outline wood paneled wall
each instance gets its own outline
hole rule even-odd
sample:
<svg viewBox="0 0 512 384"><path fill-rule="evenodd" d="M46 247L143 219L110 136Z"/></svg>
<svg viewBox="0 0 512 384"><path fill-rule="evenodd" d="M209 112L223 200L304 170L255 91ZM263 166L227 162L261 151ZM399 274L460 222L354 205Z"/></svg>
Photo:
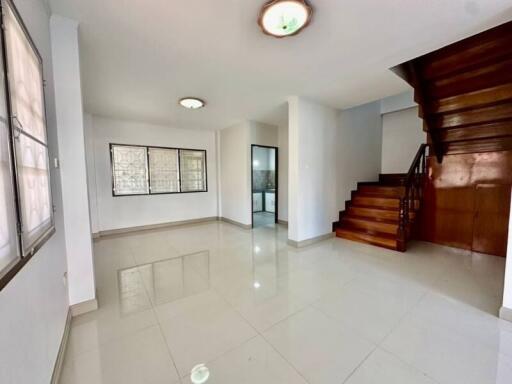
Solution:
<svg viewBox="0 0 512 384"><path fill-rule="evenodd" d="M507 233L510 205L510 191L512 183L512 151L446 155L440 165L433 157L429 159L429 173L425 193L424 207L421 222L421 236L424 240L445 245L502 256L506 255Z"/></svg>

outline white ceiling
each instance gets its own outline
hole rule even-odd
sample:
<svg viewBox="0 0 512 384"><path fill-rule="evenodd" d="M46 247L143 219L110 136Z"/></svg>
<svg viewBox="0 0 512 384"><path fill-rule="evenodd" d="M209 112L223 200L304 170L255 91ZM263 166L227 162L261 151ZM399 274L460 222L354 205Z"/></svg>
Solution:
<svg viewBox="0 0 512 384"><path fill-rule="evenodd" d="M220 129L245 119L277 124L286 113L285 102L289 95L300 95L339 108L347 108L407 90L407 85L387 69L392 66L512 19L512 0L310 0L315 12L312 24L296 37L277 39L262 34L256 23L259 9L265 0L50 0L52 12L80 21L81 57L85 108L89 112L105 116L138 120L187 128ZM207 107L198 111L183 110L176 103L182 96L199 96L207 101Z"/></svg>

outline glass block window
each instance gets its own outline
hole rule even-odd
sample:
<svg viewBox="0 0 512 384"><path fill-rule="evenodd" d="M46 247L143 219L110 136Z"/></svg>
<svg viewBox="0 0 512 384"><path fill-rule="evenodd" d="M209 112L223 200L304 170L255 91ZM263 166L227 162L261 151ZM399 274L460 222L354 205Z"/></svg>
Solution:
<svg viewBox="0 0 512 384"><path fill-rule="evenodd" d="M178 149L156 148L151 147L148 149L149 153L150 190L152 194L163 193L175 193L180 191L179 186L179 170Z"/></svg>
<svg viewBox="0 0 512 384"><path fill-rule="evenodd" d="M181 184L181 192L191 192L206 191L206 151L190 150L180 150L180 162Z"/></svg>
<svg viewBox="0 0 512 384"><path fill-rule="evenodd" d="M53 229L53 211L50 184L49 159L46 132L46 123L44 102L42 68L42 61L33 44L22 25L19 18L8 1L2 1L3 21L5 36L5 45L11 113L10 119L16 160L16 171L19 200L21 240L23 256L31 254Z"/></svg>
<svg viewBox="0 0 512 384"><path fill-rule="evenodd" d="M113 195L118 196L132 195L149 194L148 174L147 147L122 145L111 145L112 166L113 178Z"/></svg>

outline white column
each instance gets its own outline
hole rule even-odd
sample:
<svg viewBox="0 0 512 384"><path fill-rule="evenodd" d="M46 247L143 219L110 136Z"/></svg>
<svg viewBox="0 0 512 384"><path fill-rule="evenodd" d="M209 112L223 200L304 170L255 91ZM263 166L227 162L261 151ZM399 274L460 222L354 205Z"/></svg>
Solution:
<svg viewBox="0 0 512 384"><path fill-rule="evenodd" d="M63 210L68 270L69 299L73 314L77 314L96 309L97 303L95 296L95 288L90 218L87 185L84 126L79 58L78 25L76 21L54 15L50 21L50 27L55 89L55 98L63 204Z"/></svg>
<svg viewBox="0 0 512 384"><path fill-rule="evenodd" d="M338 213L336 207L336 164L337 126L338 111L299 97L290 97L289 102L289 209L288 215L289 221L289 239L291 244L299 246L311 241L318 240L332 235L332 224L336 219Z"/></svg>
<svg viewBox="0 0 512 384"><path fill-rule="evenodd" d="M512 321L512 208L511 210L509 224L508 240L507 255L505 273L504 292L503 299L503 303L502 307L500 311L500 317L505 320ZM512 194L511 197L512 200Z"/></svg>

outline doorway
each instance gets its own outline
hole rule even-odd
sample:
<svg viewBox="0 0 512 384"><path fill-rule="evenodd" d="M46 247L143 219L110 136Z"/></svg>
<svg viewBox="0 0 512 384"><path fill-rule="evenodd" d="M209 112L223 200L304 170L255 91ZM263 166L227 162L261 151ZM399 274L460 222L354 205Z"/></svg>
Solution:
<svg viewBox="0 0 512 384"><path fill-rule="evenodd" d="M255 145L251 145L251 189L252 211L252 227L273 226L278 222L278 148L269 146Z"/></svg>

